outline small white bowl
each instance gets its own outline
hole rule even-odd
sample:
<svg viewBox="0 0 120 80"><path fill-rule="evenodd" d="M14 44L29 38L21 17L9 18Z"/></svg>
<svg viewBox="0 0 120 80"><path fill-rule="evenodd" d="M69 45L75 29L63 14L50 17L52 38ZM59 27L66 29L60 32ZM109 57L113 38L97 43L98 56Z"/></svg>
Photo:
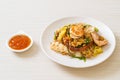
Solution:
<svg viewBox="0 0 120 80"><path fill-rule="evenodd" d="M33 40L31 36L22 31L17 32L19 33L14 34L7 40L7 44L6 44L9 50L13 51L14 52L23 52L28 50L33 44ZM24 35L28 37L29 37L29 38L31 41L28 47L24 48L25 49L18 50L14 49L9 46L9 42L11 39L12 38L17 35Z"/></svg>

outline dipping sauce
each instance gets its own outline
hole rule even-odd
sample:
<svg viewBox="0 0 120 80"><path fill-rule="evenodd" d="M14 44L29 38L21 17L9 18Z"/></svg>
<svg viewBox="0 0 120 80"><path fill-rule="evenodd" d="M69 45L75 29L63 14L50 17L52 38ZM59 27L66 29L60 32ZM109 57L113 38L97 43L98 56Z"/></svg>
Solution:
<svg viewBox="0 0 120 80"><path fill-rule="evenodd" d="M31 41L29 37L25 35L21 34L22 35L17 35L11 38L9 42L9 46L13 49L17 50L21 50L26 48L30 45Z"/></svg>

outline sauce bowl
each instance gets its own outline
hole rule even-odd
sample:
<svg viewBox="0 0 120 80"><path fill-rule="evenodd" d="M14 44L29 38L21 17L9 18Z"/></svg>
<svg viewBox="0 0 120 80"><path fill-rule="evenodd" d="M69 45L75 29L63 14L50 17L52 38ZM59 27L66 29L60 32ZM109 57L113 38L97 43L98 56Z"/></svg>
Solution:
<svg viewBox="0 0 120 80"><path fill-rule="evenodd" d="M33 40L31 36L25 33L24 31L20 31L17 33L13 35L7 40L7 44L6 44L9 50L13 51L13 52L24 52L24 51L27 51L33 45ZM27 44L27 41L26 40L29 40L29 44ZM25 39L24 37L26 37L26 40L24 40L22 41L22 39ZM15 40L14 38L20 38ZM17 48L14 48L16 44ZM24 45L24 47L23 48L20 48L21 47ZM26 44L28 45L26 46ZM11 44L10 41L11 41ZM18 46L19 46L19 49ZM15 42L17 42L15 43ZM22 36L22 37L21 36ZM14 40L13 39L14 39ZM17 41L18 40L18 41ZM18 45L19 44L19 45ZM12 46L13 46L13 47ZM26 46L26 47L25 46Z"/></svg>

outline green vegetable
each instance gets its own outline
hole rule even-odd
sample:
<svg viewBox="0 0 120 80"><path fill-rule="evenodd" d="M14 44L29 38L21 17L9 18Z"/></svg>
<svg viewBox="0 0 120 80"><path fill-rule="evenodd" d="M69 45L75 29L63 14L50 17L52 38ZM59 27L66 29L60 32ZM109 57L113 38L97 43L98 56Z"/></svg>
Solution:
<svg viewBox="0 0 120 80"><path fill-rule="evenodd" d="M70 28L68 26L66 31L67 35L71 36L70 35Z"/></svg>
<svg viewBox="0 0 120 80"><path fill-rule="evenodd" d="M88 38L86 38L85 41L86 44L90 43L90 39Z"/></svg>
<svg viewBox="0 0 120 80"><path fill-rule="evenodd" d="M89 27L92 25L86 24L85 23L84 28Z"/></svg>
<svg viewBox="0 0 120 80"><path fill-rule="evenodd" d="M57 35L55 31L54 33L54 40L58 39L57 38Z"/></svg>
<svg viewBox="0 0 120 80"><path fill-rule="evenodd" d="M76 58L82 60L85 62L86 62L86 58L84 56L80 57L77 57L74 55L71 57Z"/></svg>
<svg viewBox="0 0 120 80"><path fill-rule="evenodd" d="M99 29L95 27L94 30L94 31L98 32L99 30Z"/></svg>

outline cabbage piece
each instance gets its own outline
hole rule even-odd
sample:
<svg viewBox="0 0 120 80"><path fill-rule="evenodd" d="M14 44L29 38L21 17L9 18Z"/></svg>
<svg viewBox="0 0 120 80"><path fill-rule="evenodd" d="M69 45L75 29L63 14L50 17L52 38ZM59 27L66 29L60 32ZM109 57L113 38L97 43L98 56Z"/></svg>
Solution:
<svg viewBox="0 0 120 80"><path fill-rule="evenodd" d="M103 52L102 47L95 46L94 51L94 52L93 56L97 56L99 54Z"/></svg>

